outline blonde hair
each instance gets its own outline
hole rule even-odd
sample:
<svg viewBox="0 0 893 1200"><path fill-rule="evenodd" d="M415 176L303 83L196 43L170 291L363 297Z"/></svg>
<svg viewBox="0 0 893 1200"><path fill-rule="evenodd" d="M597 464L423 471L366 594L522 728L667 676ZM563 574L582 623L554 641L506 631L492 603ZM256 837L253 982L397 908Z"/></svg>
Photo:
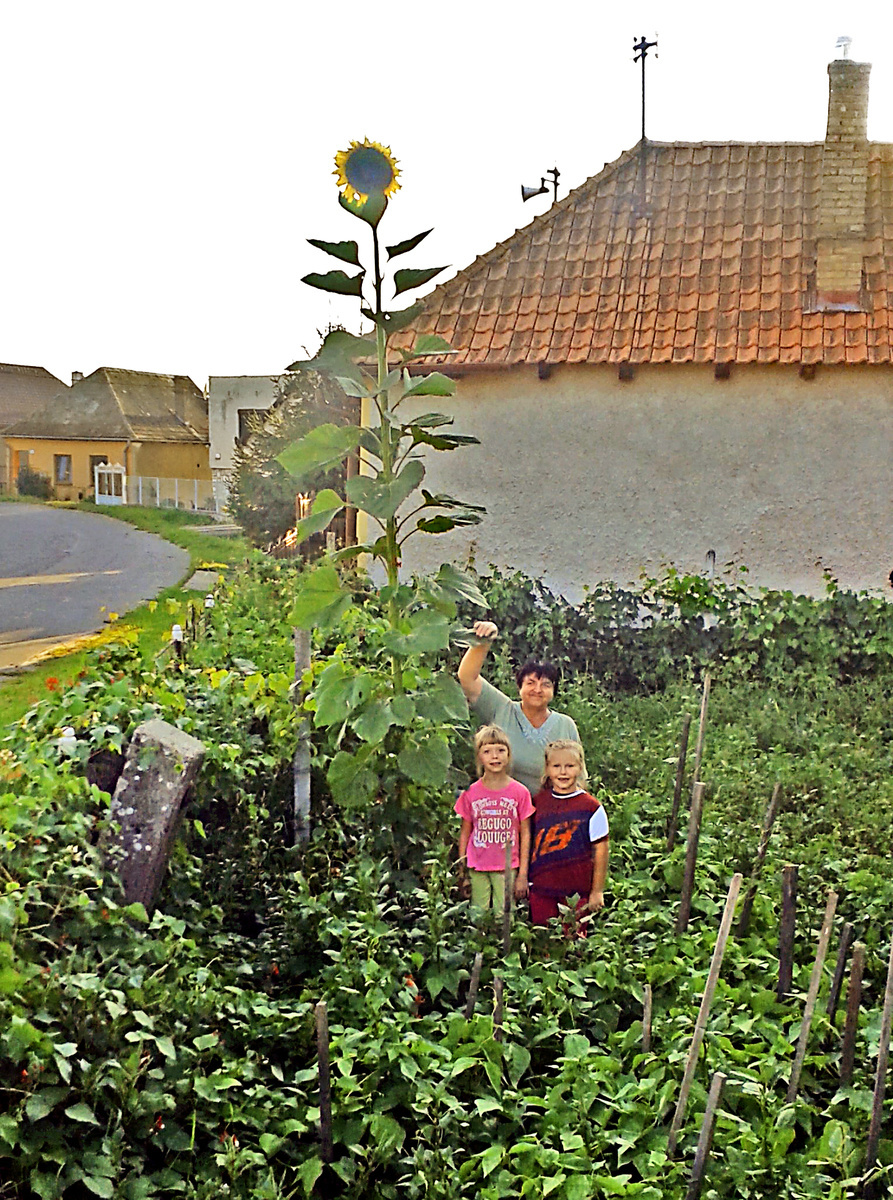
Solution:
<svg viewBox="0 0 893 1200"><path fill-rule="evenodd" d="M544 768L542 778L542 785L546 787L549 783L548 766L550 752L559 751L569 752L575 755L579 764L576 780L578 786L585 787L588 782L584 750L580 742L570 739L557 739L548 743L544 752Z"/></svg>
<svg viewBox="0 0 893 1200"><path fill-rule="evenodd" d="M479 777L484 774L484 768L479 758L479 752L484 746L493 744L505 746L508 751L508 759L506 765L506 771L511 767L512 759L511 747L508 736L502 728L496 725L485 725L478 730L474 737L474 748Z"/></svg>

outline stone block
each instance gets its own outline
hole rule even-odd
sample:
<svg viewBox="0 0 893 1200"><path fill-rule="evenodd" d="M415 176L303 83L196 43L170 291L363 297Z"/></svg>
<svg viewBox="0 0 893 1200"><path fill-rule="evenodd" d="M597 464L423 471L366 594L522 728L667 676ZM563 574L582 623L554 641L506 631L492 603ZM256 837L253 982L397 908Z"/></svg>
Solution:
<svg viewBox="0 0 893 1200"><path fill-rule="evenodd" d="M127 903L141 902L150 910L161 886L186 795L197 774L205 753L205 744L162 720L154 719L139 726L134 733L111 802L110 815L120 830L106 846L107 856L120 875Z"/></svg>

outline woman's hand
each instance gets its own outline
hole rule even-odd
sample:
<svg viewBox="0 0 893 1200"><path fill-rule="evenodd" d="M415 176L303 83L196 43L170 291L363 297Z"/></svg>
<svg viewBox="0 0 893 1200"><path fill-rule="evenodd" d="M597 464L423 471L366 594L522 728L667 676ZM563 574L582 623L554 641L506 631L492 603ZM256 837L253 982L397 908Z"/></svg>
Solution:
<svg viewBox="0 0 893 1200"><path fill-rule="evenodd" d="M498 636L498 628L493 622L485 621L478 621L473 626L473 631L478 637L485 638L491 641L495 640Z"/></svg>
<svg viewBox="0 0 893 1200"><path fill-rule="evenodd" d="M594 912L604 907L604 893L600 890L593 890L590 894L587 905L588 911Z"/></svg>
<svg viewBox="0 0 893 1200"><path fill-rule="evenodd" d="M526 872L519 870L516 876L514 886L514 899L519 900L525 898L528 893L528 880Z"/></svg>
<svg viewBox="0 0 893 1200"><path fill-rule="evenodd" d="M465 900L470 900L471 896L471 888L469 876L465 870L459 873L458 884L458 890L460 899Z"/></svg>
<svg viewBox="0 0 893 1200"><path fill-rule="evenodd" d="M481 640L467 649L459 665L457 673L461 687L469 704L476 704L482 689L480 672L491 645L498 635L497 625L488 621L478 621L473 627L474 634Z"/></svg>

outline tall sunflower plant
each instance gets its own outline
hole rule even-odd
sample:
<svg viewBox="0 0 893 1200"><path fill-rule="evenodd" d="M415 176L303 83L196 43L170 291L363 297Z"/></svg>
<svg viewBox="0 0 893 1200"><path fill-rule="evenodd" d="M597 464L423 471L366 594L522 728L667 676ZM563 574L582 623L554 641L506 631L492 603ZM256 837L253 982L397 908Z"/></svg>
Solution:
<svg viewBox="0 0 893 1200"><path fill-rule="evenodd" d="M365 628L366 664L350 663L343 653L311 666L305 702L316 724L332 732L327 777L334 799L347 807L360 807L373 798L391 797L404 809L416 789L446 784L450 770L450 732L467 718L466 700L452 675L425 662L463 633L456 625L457 603L463 600L484 608L486 603L471 576L446 563L435 574L406 582L401 579L402 546L416 534L435 535L481 522L485 509L424 488L426 451L447 452L479 440L447 431L453 419L437 411L411 416L400 408L410 398L451 396L456 385L439 371L417 372L428 357L452 353L447 341L431 334L418 336L411 347L389 348L391 338L414 322L424 309L420 302L398 310L384 308L386 290L395 299L432 281L445 267L384 269L382 250L389 264L414 250L431 231L382 247L379 228L390 198L400 188L398 166L388 147L366 139L335 155L340 206L370 227L372 263L364 266L357 241L308 240L314 247L356 270L308 274L302 281L320 290L356 297L373 333L359 337L342 330L330 331L314 359L293 363L289 370L312 369L334 377L348 396L359 400L363 417L359 426L320 425L276 456L297 483L358 453L360 472L346 480L343 496L333 489L321 490L296 530L299 540L323 531L346 505L366 514L370 535L359 544L337 550L304 575L289 619L296 628L328 630L350 622L351 592L340 579L338 564L357 555L376 562L385 582L380 592L386 614L378 626ZM368 658L386 665L369 669Z"/></svg>

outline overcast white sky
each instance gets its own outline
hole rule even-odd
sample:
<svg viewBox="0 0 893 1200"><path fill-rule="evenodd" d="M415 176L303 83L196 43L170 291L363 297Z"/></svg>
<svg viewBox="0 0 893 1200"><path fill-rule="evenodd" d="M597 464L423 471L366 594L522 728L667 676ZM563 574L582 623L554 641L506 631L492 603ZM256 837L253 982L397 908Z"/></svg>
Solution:
<svg viewBox="0 0 893 1200"><path fill-rule="evenodd" d="M657 140L822 140L827 112L827 66L840 33L852 36L851 57L873 63L869 137L893 143L893 19L890 3L761 0L732 4L686 0L619 4L572 0L535 4L486 0L296 3L283 0L0 0L2 185L0 192L0 361L44 366L63 379L104 365L190 375L202 387L209 375L274 374L317 344L316 331L334 319L358 327L356 308L299 283L303 274L337 265L306 244L306 237L365 239L367 227L338 208L332 158L352 140L368 136L391 146L401 165L403 183L381 225L386 243L434 226L436 232L400 265L463 267L549 207L546 196L521 204L520 187L558 165L562 196L639 140L641 80L630 49L636 34L659 35L659 57L648 59L648 135Z"/></svg>

